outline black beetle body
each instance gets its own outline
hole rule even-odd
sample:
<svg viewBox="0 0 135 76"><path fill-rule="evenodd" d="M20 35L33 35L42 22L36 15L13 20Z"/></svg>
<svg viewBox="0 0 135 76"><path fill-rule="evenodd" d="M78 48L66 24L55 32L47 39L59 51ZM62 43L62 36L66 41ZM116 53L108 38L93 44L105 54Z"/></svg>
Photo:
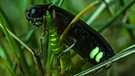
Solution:
<svg viewBox="0 0 135 76"><path fill-rule="evenodd" d="M86 24L86 23L81 20L79 20L73 25L75 26L71 27L67 35L66 36L63 40L63 42L67 45L69 46L74 42L70 39L73 38L77 40L77 41L74 47L73 46L74 51L76 51L81 57L85 58L90 62L94 64L96 64L106 60L110 58L115 55L112 49L106 40L97 32L92 28ZM43 15L46 15L46 11L50 11L49 12L51 15L55 24L56 29L58 34L61 35L69 24L73 19L75 16L69 12L65 10L54 5L47 4L49 5L36 5L30 9L26 10L27 14L26 13L26 18L35 26L41 26L43 23ZM53 17L53 11L55 11L55 17Z"/></svg>

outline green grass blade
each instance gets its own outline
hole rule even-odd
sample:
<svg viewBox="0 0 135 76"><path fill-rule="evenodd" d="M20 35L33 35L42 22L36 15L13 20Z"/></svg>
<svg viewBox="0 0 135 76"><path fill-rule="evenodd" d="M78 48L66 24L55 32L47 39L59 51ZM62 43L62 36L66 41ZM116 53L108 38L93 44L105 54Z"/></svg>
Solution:
<svg viewBox="0 0 135 76"><path fill-rule="evenodd" d="M15 48L13 47L11 39L7 31L5 25L6 27L6 23L3 16L1 12L0 13L0 26L3 30L3 31L5 34L10 45L15 54L15 58L17 59L14 59L18 62L19 62L18 57L15 51ZM15 75L12 69L11 68L11 67L8 62L8 61L5 60L1 58L1 66L2 64L4 68L5 67L12 75L12 76L16 76Z"/></svg>

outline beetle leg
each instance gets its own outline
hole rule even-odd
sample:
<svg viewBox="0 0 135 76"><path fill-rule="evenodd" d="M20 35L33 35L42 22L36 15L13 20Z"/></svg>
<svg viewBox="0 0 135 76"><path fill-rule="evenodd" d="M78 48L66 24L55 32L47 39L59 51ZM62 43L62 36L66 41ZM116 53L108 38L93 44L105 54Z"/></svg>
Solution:
<svg viewBox="0 0 135 76"><path fill-rule="evenodd" d="M60 58L63 54L67 52L74 47L77 41L76 39L73 39L73 41L72 45L71 45L60 54L59 55L57 58Z"/></svg>
<svg viewBox="0 0 135 76"><path fill-rule="evenodd" d="M40 36L42 37L46 36L48 34L48 30L46 28L46 24L47 26L46 22L47 24L45 17L45 15L43 15L43 26L41 27L43 30L43 34Z"/></svg>
<svg viewBox="0 0 135 76"><path fill-rule="evenodd" d="M55 21L56 17L55 10L53 10L52 16L53 14L52 18L53 16L53 21Z"/></svg>
<svg viewBox="0 0 135 76"><path fill-rule="evenodd" d="M43 32L40 37L40 52L37 54L40 55L43 51L43 42L42 41L44 37L48 34L48 30L46 28L46 23L45 14L43 17L43 26L40 28L43 28Z"/></svg>

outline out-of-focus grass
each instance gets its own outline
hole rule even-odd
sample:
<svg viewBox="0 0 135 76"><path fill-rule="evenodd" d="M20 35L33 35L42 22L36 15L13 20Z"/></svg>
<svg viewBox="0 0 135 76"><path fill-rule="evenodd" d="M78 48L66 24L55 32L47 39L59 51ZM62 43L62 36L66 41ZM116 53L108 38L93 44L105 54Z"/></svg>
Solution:
<svg viewBox="0 0 135 76"><path fill-rule="evenodd" d="M30 26L31 26L24 16L24 12L27 7L28 6L34 4L46 4L44 3L50 0L23 0L1 0L0 3L0 13L1 11L0 18L0 24L3 25L14 33L21 40L33 49L38 52L40 51L40 47L39 38L42 33L41 29L37 29L36 31L30 30ZM35 75L39 75L38 71L37 66L34 59L32 54L19 43L15 40L9 35L8 35L11 39L9 43L8 40L9 40L7 36L4 32L0 27L0 75L5 76L13 75L14 76L18 76L22 74L22 70L21 72L19 65L18 67L19 62L22 67L24 74L28 76L30 75L35 76ZM135 8L134 10L135 5L131 5L133 6L129 7L122 13L109 25L100 32L100 33L109 43L112 47L116 53L130 45L135 43L134 28L135 30ZM119 12L120 12L120 9L124 8L125 5L128 5L131 0L110 0L108 9L109 7L111 14L110 12L110 15L106 7L102 11L98 12L97 17L91 22L90 26L91 26L98 31L98 30L102 28L104 24L105 24L111 19ZM134 70L135 63L134 58L134 54L115 62L116 63L112 65L111 75L109 76L124 76L126 75L131 76L135 75ZM64 0L64 2L61 7L69 11L75 15L78 13L88 5L94 1L96 0ZM96 8L101 8L99 4L98 6L86 13L81 19L85 21L89 20L98 9ZM43 65L44 66L46 62L46 55L45 50L41 56L41 60ZM73 56L73 60L77 60L78 56L77 53ZM44 38L44 49L47 48L46 38L45 40ZM103 75L103 76L107 73L106 72L103 72L99 73L99 76ZM11 49L14 48L15 50Z"/></svg>

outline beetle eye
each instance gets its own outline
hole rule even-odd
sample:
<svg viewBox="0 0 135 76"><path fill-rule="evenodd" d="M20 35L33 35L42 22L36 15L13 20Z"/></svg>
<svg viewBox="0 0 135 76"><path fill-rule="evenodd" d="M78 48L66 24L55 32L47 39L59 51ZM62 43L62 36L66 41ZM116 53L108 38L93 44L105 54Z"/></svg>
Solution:
<svg viewBox="0 0 135 76"><path fill-rule="evenodd" d="M31 17L37 17L38 18L43 16L43 10L40 8L35 7L31 8L29 13L28 16Z"/></svg>

